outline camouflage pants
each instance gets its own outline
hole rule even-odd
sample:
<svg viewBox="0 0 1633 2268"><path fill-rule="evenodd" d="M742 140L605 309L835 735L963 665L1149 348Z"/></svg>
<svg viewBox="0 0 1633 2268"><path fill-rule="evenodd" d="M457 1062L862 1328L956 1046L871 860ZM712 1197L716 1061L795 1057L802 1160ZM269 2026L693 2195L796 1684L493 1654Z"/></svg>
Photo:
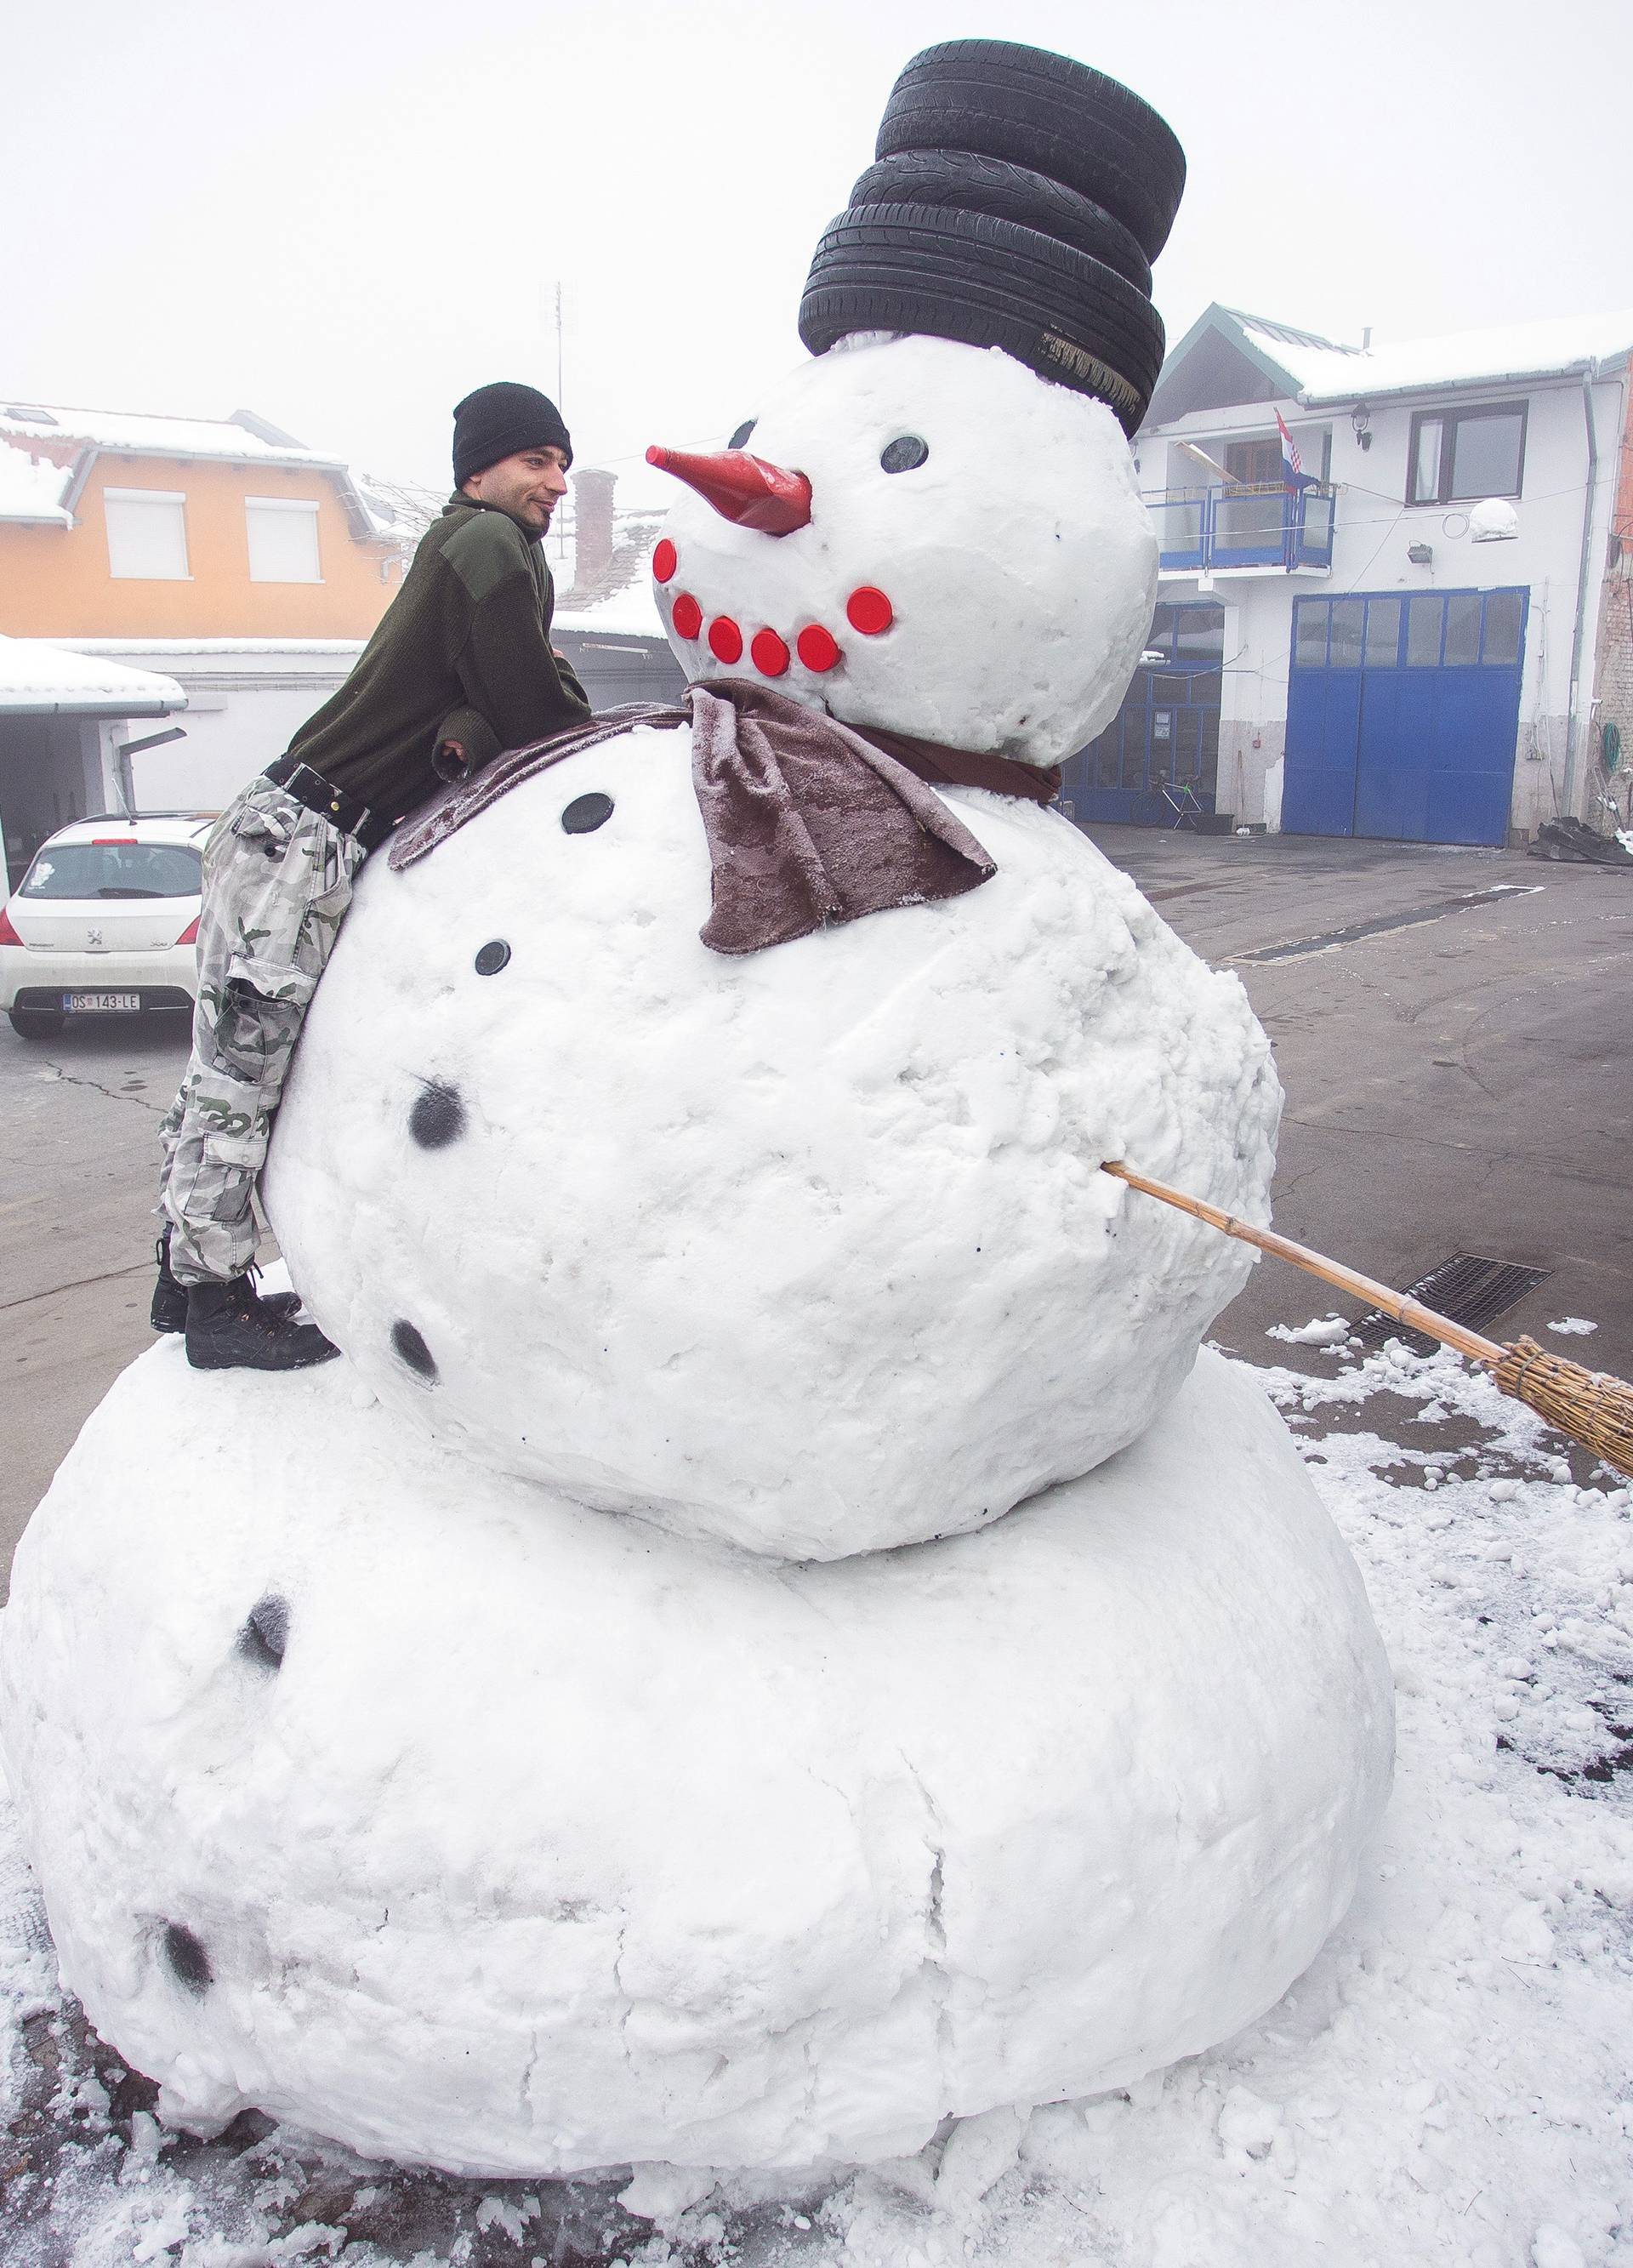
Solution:
<svg viewBox="0 0 1633 2268"><path fill-rule="evenodd" d="M224 813L206 846L198 939L198 983L191 1057L180 1089L160 1129L165 1151L159 1210L171 1226L171 1266L181 1283L230 1279L246 1271L254 1258L258 1233L252 1201L285 1078L311 998L334 946L364 852L356 840L261 777Z"/></svg>

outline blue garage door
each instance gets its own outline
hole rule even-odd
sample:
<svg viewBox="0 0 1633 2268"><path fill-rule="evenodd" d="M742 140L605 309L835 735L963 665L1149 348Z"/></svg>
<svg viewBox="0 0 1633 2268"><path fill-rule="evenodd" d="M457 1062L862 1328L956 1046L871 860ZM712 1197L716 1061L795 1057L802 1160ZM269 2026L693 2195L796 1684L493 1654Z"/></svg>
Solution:
<svg viewBox="0 0 1633 2268"><path fill-rule="evenodd" d="M1517 588L1486 592L1362 594L1295 603L1281 824L1289 832L1429 842L1500 844L1506 839L1518 727L1527 591Z"/></svg>

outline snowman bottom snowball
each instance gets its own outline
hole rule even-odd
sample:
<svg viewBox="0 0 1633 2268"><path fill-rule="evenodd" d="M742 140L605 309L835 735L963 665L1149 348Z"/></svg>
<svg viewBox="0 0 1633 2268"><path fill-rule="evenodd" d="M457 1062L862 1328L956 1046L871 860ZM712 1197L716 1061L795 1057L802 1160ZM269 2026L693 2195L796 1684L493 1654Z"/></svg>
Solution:
<svg viewBox="0 0 1633 2268"><path fill-rule="evenodd" d="M21 1543L0 1650L6 1761L68 1986L127 2060L160 2081L166 2118L208 2132L250 2103L365 2153L472 2175L548 2175L637 2161L786 2169L915 2151L945 2117L1106 2089L1220 2040L1268 2008L1309 1962L1349 1899L1391 1776L1391 1684L1360 1580L1276 1415L1246 1374L1208 1352L1157 1424L1122 1454L975 1535L804 1568L672 1539L430 1447L364 1395L347 1362L282 1379L197 1373L166 1344L131 1366L87 1425ZM244 1442L258 1443L254 1499L240 1484Z"/></svg>

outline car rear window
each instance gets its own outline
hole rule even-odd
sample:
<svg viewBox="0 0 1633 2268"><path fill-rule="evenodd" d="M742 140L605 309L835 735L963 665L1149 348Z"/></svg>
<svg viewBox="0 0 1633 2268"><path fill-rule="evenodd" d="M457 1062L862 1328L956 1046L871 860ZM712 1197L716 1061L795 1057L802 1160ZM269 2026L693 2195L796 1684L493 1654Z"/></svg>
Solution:
<svg viewBox="0 0 1633 2268"><path fill-rule="evenodd" d="M202 854L191 846L123 841L49 844L37 854L18 894L25 898L55 900L182 898L199 895L202 887Z"/></svg>

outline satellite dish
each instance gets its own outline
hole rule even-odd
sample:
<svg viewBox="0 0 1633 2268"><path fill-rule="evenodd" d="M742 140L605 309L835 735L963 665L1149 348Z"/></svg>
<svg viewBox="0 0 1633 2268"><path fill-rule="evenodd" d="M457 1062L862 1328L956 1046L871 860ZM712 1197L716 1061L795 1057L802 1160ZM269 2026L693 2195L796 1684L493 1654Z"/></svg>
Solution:
<svg viewBox="0 0 1633 2268"><path fill-rule="evenodd" d="M1468 515L1468 528L1471 540L1477 542L1512 540L1519 534L1518 515L1512 504L1506 500L1494 497L1482 500L1473 506Z"/></svg>

